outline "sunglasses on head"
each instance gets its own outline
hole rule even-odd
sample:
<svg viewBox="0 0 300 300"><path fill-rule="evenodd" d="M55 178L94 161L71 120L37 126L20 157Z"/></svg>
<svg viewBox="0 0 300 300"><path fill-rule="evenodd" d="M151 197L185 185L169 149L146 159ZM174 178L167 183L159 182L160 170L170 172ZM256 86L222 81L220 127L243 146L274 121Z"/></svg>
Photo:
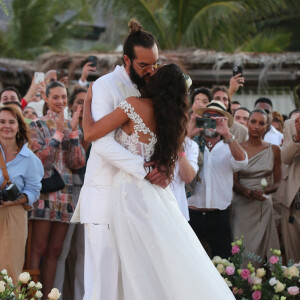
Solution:
<svg viewBox="0 0 300 300"><path fill-rule="evenodd" d="M264 109L264 110L266 114L270 114L270 111L268 109Z"/></svg>
<svg viewBox="0 0 300 300"><path fill-rule="evenodd" d="M219 114L207 113L204 113L203 116L204 118L219 117L223 117Z"/></svg>

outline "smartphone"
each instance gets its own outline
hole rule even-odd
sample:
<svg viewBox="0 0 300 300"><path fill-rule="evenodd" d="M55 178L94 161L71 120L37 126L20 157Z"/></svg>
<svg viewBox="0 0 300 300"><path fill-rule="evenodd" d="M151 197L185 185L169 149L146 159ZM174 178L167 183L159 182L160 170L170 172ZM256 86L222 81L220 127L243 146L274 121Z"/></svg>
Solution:
<svg viewBox="0 0 300 300"><path fill-rule="evenodd" d="M95 56L89 56L88 61L88 62L92 62L93 63L89 66L93 67L96 67L97 65L97 57Z"/></svg>
<svg viewBox="0 0 300 300"><path fill-rule="evenodd" d="M196 118L196 126L197 128L210 129L216 129L216 120L208 118Z"/></svg>
<svg viewBox="0 0 300 300"><path fill-rule="evenodd" d="M45 76L43 72L35 72L34 75L35 80L35 84L37 84L44 81Z"/></svg>
<svg viewBox="0 0 300 300"><path fill-rule="evenodd" d="M233 69L233 76L238 75L236 74L241 74L241 76L243 76L242 71L243 73L243 70L241 66L234 66Z"/></svg>
<svg viewBox="0 0 300 300"><path fill-rule="evenodd" d="M56 70L57 74L57 79L58 81L64 77L65 77L65 73L64 69L58 69Z"/></svg>

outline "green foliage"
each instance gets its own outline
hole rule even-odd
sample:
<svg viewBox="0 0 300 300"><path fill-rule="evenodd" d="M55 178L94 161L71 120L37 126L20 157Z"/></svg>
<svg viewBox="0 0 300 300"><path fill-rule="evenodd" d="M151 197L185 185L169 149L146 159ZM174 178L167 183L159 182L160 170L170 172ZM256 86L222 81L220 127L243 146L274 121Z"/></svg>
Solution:
<svg viewBox="0 0 300 300"><path fill-rule="evenodd" d="M8 16L9 14L8 8L7 7L3 0L0 0L0 6L4 13Z"/></svg>
<svg viewBox="0 0 300 300"><path fill-rule="evenodd" d="M28 59L34 58L37 55L48 50L58 49L62 49L64 40L73 35L84 34L84 32L78 32L75 25L77 21L89 18L88 12L89 4L96 1L70 0L61 1L59 0L13 0L12 5L12 14L7 34L1 35L0 38L3 42L1 49L1 54L8 57L12 57ZM66 18L65 13L71 8L73 13L70 17Z"/></svg>
<svg viewBox="0 0 300 300"><path fill-rule="evenodd" d="M194 46L206 49L211 49L228 52L243 51L278 52L283 51L292 45L300 44L297 38L293 39L294 33L288 32L297 32L297 27L287 29L290 24L300 23L299 5L296 5L297 0L242 0L230 1L226 0L222 1L214 0L170 0L152 1L136 0L107 0L103 2L117 12L127 13L128 19L133 16L142 23L144 29L152 32L157 39L159 44L162 49L168 49ZM279 23L284 24L286 26L279 26Z"/></svg>

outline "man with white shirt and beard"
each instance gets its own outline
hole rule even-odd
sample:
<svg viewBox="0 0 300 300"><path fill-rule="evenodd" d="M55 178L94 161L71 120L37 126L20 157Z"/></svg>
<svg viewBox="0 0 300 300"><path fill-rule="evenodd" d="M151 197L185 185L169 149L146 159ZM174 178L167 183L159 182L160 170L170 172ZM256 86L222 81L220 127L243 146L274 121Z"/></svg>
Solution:
<svg viewBox="0 0 300 300"><path fill-rule="evenodd" d="M84 183L72 222L82 222L85 226L85 258L84 285L85 291L84 300L119 300L124 298L122 286L120 259L112 226L110 201L113 189L112 184L113 177L119 169L123 170L140 179L146 178L152 183L165 188L168 184L166 175L155 168L148 175L145 169L143 157L134 154L127 150L114 139L114 131L105 136L93 142L87 166ZM129 24L130 32L123 45L123 66L116 66L114 71L99 78L93 85L92 115L95 121L112 112L122 101L131 96L141 96L140 92L147 80L157 68L159 58L157 44L152 34L145 32L137 21L131 20Z"/></svg>
<svg viewBox="0 0 300 300"><path fill-rule="evenodd" d="M200 173L200 177L201 181L196 184L193 195L188 200L191 226L200 240L205 239L208 243L211 249L212 256L220 256L227 259L231 254L231 231L229 221L229 205L231 204L233 181L233 173L238 171L248 164L247 154L241 147L233 135L230 133L229 128L233 123L233 116L226 110L226 106L221 101L213 100L207 107L196 110L196 114L203 118L214 119L216 122L216 128L206 129L202 130L205 143L203 162L203 166Z"/></svg>

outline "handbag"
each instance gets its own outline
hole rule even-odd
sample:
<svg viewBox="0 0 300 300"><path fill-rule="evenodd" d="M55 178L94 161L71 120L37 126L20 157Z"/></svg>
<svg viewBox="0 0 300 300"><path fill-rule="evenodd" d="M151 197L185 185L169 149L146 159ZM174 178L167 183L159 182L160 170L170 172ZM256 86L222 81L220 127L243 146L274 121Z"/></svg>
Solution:
<svg viewBox="0 0 300 300"><path fill-rule="evenodd" d="M49 177L47 178L43 178L41 181L42 186L41 191L41 193L46 193L55 192L61 190L65 187L65 184L61 176L57 170L53 167L53 174Z"/></svg>

